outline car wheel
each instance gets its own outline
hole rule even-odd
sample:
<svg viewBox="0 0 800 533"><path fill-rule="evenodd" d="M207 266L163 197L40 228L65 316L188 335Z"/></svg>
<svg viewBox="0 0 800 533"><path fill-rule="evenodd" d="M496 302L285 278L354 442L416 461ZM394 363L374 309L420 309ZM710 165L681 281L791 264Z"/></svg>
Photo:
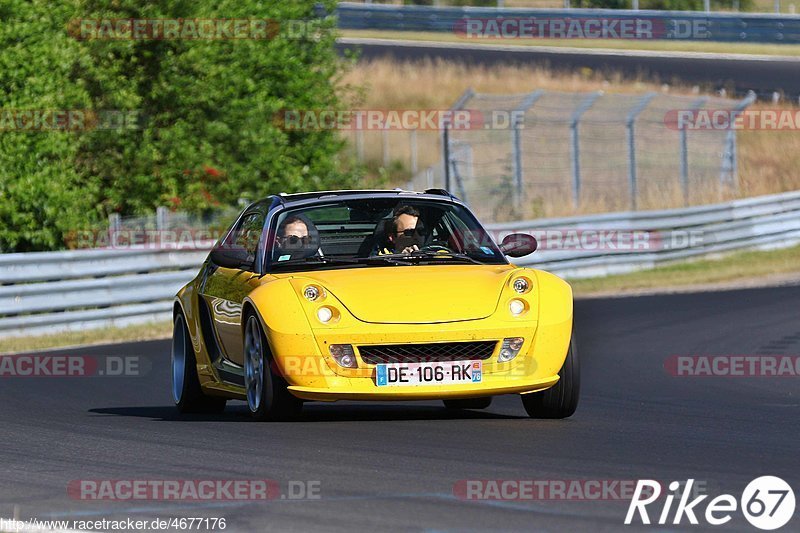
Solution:
<svg viewBox="0 0 800 533"><path fill-rule="evenodd" d="M580 389L579 361L573 333L565 362L559 373L560 379L556 385L544 391L522 395L522 401L527 414L533 418L559 419L570 417L575 411L578 404Z"/></svg>
<svg viewBox="0 0 800 533"><path fill-rule="evenodd" d="M179 313L175 318L172 341L171 359L172 391L173 399L180 413L218 413L224 410L226 403L226 399L206 396L202 392L197 373L196 359L183 313Z"/></svg>
<svg viewBox="0 0 800 533"><path fill-rule="evenodd" d="M300 414L303 402L290 394L287 389L288 384L280 375L273 372L271 363L272 359L262 327L256 315L251 313L246 318L244 337L244 368L245 384L248 407L253 418L257 420L276 420L289 419Z"/></svg>
<svg viewBox="0 0 800 533"><path fill-rule="evenodd" d="M492 397L482 397L480 398L458 399L443 400L444 406L449 409L484 409L489 407L492 402Z"/></svg>

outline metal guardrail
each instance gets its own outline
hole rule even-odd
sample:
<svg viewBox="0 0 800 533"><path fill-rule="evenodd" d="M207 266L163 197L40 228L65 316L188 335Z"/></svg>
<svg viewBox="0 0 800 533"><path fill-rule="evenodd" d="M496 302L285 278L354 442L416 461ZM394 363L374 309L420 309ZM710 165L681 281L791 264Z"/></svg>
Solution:
<svg viewBox="0 0 800 533"><path fill-rule="evenodd" d="M178 289L193 278L207 254L208 246L185 249L166 249L94 250L0 255L0 337L30 335L96 327L120 326L156 320L170 320L173 297ZM764 249L784 247L800 243L800 191L672 210L611 213L595 215L486 225L498 239L512 232L529 231L535 234L550 231L562 235L569 230L646 232L655 244L643 250L586 249L579 247L558 250L548 249L549 242L534 254L515 263L551 271L569 278L599 276L650 268L668 262L743 249ZM677 246L670 239L676 235L684 237L690 233L696 241Z"/></svg>
<svg viewBox="0 0 800 533"><path fill-rule="evenodd" d="M800 15L725 13L705 13L681 11L584 9L556 9L406 6L349 3L343 2L336 9L341 29L360 29L447 32L455 33L464 32L465 19L482 20L502 18L573 21L604 19L617 20L647 20L653 22L653 39L682 40L701 40L731 42L750 42L800 44Z"/></svg>
<svg viewBox="0 0 800 533"><path fill-rule="evenodd" d="M724 203L669 210L616 213L512 223L496 224L488 226L498 238L517 231L546 232L555 229L559 238L567 234L570 229L594 232L608 230L647 234L649 238L644 249L599 249L573 248L566 250L544 248L516 263L554 272L567 278L580 278L611 275L652 268L666 263L746 249L774 249L800 244L800 191L736 200Z"/></svg>
<svg viewBox="0 0 800 533"><path fill-rule="evenodd" d="M196 275L198 267L204 260L212 243L208 242L206 247L179 249L102 249L56 252L0 254L0 337L28 335L111 326L123 326L145 322L170 319L172 301L178 289Z"/></svg>

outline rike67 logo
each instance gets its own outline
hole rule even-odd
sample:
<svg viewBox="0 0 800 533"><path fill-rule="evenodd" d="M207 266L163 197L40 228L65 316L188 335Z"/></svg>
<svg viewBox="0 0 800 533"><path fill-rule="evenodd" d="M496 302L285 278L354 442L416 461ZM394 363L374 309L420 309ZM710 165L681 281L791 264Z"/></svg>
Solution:
<svg viewBox="0 0 800 533"><path fill-rule="evenodd" d="M728 523L732 518L732 514L739 510L751 525L762 530L775 530L788 523L795 511L795 495L790 485L780 478L773 476L762 476L751 481L744 490L739 501L733 495L725 494L717 496L705 503L705 510L701 513L702 504L709 495L699 495L690 500L694 479L688 479L685 485L676 481L670 483L660 512L652 518L660 525L668 524L679 525L684 518L691 524L698 525L698 516L705 519L706 524L717 526ZM651 524L651 518L648 512L648 506L658 501L657 505L652 505L650 511L658 511L659 500L662 495L662 486L657 480L638 480L624 523L628 525L632 524L637 514L642 524ZM678 502L673 512L673 503L677 498Z"/></svg>

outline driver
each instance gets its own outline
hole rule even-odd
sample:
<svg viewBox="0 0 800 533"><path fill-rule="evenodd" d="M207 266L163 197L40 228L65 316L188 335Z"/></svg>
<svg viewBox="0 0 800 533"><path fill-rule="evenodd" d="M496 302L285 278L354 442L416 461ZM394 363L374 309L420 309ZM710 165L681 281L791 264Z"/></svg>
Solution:
<svg viewBox="0 0 800 533"><path fill-rule="evenodd" d="M383 255L395 253L409 254L415 251L419 251L424 242L424 236L422 232L422 225L420 221L420 212L415 207L408 205L399 205L394 209L391 219L387 220L385 225L386 245L376 250L377 255Z"/></svg>

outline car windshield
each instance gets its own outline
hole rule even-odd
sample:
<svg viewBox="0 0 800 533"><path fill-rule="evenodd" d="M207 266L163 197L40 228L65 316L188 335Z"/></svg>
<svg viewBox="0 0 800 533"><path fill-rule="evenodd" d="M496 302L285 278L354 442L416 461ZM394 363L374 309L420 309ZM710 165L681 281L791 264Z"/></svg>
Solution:
<svg viewBox="0 0 800 533"><path fill-rule="evenodd" d="M270 271L308 270L357 266L361 267L397 265L410 266L422 264L506 264L505 258L491 238L467 209L457 204L432 200L385 198L349 199L316 204L282 211L273 223L270 233L270 249L267 254Z"/></svg>

